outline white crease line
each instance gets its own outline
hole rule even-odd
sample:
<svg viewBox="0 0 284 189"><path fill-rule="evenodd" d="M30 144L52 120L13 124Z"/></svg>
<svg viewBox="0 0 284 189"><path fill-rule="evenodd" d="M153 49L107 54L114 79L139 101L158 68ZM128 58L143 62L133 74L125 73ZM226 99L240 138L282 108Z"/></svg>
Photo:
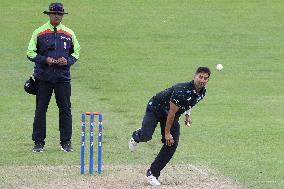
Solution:
<svg viewBox="0 0 284 189"><path fill-rule="evenodd" d="M279 180L281 181L274 180L276 181L252 181L250 182L259 183L284 183L284 180Z"/></svg>
<svg viewBox="0 0 284 189"><path fill-rule="evenodd" d="M217 184L220 185L220 183L218 183L218 182L213 179L215 178L211 178L208 173L205 172L195 166L191 164L187 164L190 166L195 170L198 171L198 172L206 177L211 181L212 181Z"/></svg>

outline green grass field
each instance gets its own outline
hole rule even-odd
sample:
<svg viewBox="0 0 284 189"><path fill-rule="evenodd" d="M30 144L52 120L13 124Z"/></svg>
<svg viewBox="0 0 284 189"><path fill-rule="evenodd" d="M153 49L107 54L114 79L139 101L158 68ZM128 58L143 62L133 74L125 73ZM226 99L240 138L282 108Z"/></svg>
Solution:
<svg viewBox="0 0 284 189"><path fill-rule="evenodd" d="M284 2L279 0L217 0L211 1L201 0L162 0L112 1L106 0L63 1L66 11L70 13L63 18L63 23L75 31L81 46L80 60L72 67L72 101L74 153L65 154L59 151L58 110L53 96L47 115L47 135L45 152L41 154L31 153L33 145L31 137L35 105L35 97L25 93L22 85L31 73L34 64L26 59L26 49L33 31L49 19L42 13L51 1L34 1L4 0L0 6L0 52L1 56L0 73L1 94L0 99L0 128L1 132L0 143L0 168L9 165L79 165L80 133L80 114L84 111L101 111L104 117L103 144L103 160L105 165L142 164L150 164L160 147L160 136L158 131L150 143L141 145L136 154L128 153L127 143L132 131L140 126L148 99L158 92L175 83L191 80L197 66L209 66L212 70L212 77L207 86L207 97L192 111L193 123L191 128L182 127L180 145L171 163L178 164L189 163L197 165L205 165L240 183L244 188L263 189L277 189L284 188L284 87L284 42L283 38L284 18ZM224 64L224 70L219 72L214 68L217 63Z"/></svg>

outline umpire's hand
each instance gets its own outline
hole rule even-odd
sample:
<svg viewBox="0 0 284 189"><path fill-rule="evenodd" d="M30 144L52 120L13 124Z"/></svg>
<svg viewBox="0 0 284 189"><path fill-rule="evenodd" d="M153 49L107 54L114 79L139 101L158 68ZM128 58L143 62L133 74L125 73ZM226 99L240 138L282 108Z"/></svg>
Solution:
<svg viewBox="0 0 284 189"><path fill-rule="evenodd" d="M57 64L57 60L53 59L55 58L47 57L46 59L46 63L50 66L54 64Z"/></svg>
<svg viewBox="0 0 284 189"><path fill-rule="evenodd" d="M67 61L66 58L62 57L57 60L58 64L62 66L67 65Z"/></svg>

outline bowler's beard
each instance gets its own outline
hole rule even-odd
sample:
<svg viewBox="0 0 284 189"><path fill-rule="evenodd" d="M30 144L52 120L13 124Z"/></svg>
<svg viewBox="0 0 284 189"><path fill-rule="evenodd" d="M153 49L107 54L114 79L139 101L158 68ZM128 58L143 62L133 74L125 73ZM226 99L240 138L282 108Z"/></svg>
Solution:
<svg viewBox="0 0 284 189"><path fill-rule="evenodd" d="M201 84L201 82L196 81L195 84L196 91L197 89L198 91L202 89L205 85L205 83Z"/></svg>

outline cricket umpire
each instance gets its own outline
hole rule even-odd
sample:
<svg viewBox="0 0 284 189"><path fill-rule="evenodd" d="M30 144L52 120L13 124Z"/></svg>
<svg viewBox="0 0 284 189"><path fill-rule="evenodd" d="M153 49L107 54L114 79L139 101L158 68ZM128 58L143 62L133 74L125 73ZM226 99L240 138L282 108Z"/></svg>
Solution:
<svg viewBox="0 0 284 189"><path fill-rule="evenodd" d="M148 103L145 115L142 123L142 127L133 132L132 137L129 142L129 148L131 151L135 151L139 143L150 141L158 123L160 123L162 139L163 145L159 153L147 171L146 176L148 183L154 186L160 185L158 178L162 169L166 166L173 156L178 145L180 133L179 117L185 112L185 123L189 126L192 122L190 115L191 108L204 98L206 91L205 86L209 80L211 72L209 68L205 67L199 67L195 72L193 80L189 82L175 84L172 87L168 88L152 97Z"/></svg>
<svg viewBox="0 0 284 189"><path fill-rule="evenodd" d="M33 126L32 140L34 141L34 145L33 152L42 152L45 144L46 132L46 114L51 97L54 92L57 105L59 109L59 125L61 150L68 152L73 151L71 144L72 130L72 124L71 103L70 99L71 95L71 83L70 68L79 58L80 46L73 31L65 26L61 23L63 16L68 13L64 11L63 3L51 3L48 10L43 12L45 14L49 16L49 21L35 30L33 33L28 46L27 55L28 59L34 63L34 75L37 87L36 96L36 107Z"/></svg>

